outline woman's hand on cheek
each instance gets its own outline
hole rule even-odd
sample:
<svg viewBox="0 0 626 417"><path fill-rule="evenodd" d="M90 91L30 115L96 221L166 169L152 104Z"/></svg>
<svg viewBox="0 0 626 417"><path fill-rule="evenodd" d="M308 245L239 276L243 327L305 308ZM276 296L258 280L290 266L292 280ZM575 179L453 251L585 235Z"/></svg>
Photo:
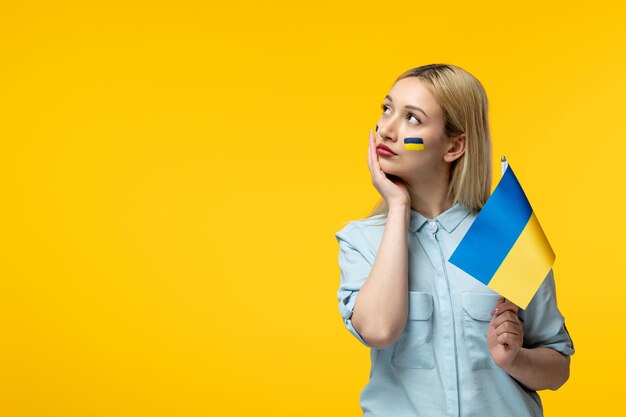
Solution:
<svg viewBox="0 0 626 417"><path fill-rule="evenodd" d="M487 338L489 353L496 364L503 370L511 369L514 365L519 353L522 348L524 337L523 324L519 319L517 314L518 310L518 306L507 300L500 298L497 303L492 314L492 319L489 326L487 334Z"/></svg>
<svg viewBox="0 0 626 417"><path fill-rule="evenodd" d="M372 183L382 197L386 202L389 208L396 206L400 206L408 208L410 205L410 196L407 187L401 179L395 176L387 177L386 173L381 169L376 148L375 139L375 135L370 129L368 152L368 163L372 178Z"/></svg>

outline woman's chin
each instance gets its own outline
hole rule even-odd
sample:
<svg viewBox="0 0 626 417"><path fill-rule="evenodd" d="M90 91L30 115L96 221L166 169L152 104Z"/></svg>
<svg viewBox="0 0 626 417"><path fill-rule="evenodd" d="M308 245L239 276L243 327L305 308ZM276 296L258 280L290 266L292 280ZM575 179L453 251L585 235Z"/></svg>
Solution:
<svg viewBox="0 0 626 417"><path fill-rule="evenodd" d="M388 164L381 162L380 165L382 171L387 175L391 175L398 176L399 172L398 174L397 169L393 169L395 168L393 167L388 166Z"/></svg>

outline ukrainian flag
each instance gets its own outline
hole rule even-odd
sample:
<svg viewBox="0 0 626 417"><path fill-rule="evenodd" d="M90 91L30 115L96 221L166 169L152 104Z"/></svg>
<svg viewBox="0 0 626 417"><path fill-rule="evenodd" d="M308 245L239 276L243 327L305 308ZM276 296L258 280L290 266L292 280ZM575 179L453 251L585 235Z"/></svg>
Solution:
<svg viewBox="0 0 626 417"><path fill-rule="evenodd" d="M406 138L404 139L405 149L410 150L424 150L424 145L423 138L415 137L411 137L413 138Z"/></svg>
<svg viewBox="0 0 626 417"><path fill-rule="evenodd" d="M511 168L508 165L496 188L485 204L450 258L450 262L480 281L524 310L550 270L555 260L555 255L518 181Z"/></svg>

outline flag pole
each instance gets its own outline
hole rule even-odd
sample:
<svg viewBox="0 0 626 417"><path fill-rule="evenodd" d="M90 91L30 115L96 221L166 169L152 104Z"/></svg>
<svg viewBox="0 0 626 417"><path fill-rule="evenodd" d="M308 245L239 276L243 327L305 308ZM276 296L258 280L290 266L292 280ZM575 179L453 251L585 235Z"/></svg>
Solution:
<svg viewBox="0 0 626 417"><path fill-rule="evenodd" d="M504 155L501 158L501 164L502 172L502 176L504 176L504 174L508 166L508 163ZM505 297L503 297L505 302L507 301Z"/></svg>

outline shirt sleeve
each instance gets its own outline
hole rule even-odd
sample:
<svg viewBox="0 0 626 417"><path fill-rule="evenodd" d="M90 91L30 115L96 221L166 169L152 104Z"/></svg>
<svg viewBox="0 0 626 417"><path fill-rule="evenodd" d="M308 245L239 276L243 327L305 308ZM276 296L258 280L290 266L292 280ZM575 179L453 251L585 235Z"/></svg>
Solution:
<svg viewBox="0 0 626 417"><path fill-rule="evenodd" d="M361 287L366 280L373 265L373 261L370 262L366 257L363 250L358 249L359 245L358 240L352 237L349 226L334 234L339 244L338 262L340 269L340 285L337 293L337 297L339 302L339 309L345 326L361 343L370 348L375 348L366 342L353 326L351 318L358 293Z"/></svg>
<svg viewBox="0 0 626 417"><path fill-rule="evenodd" d="M555 350L565 355L573 355L575 351L572 339L566 327L564 317L558 309L556 298L556 291L553 270L551 269L545 279L525 310L519 310L519 318L523 321L524 333L524 340L523 347L528 348L547 347Z"/></svg>

